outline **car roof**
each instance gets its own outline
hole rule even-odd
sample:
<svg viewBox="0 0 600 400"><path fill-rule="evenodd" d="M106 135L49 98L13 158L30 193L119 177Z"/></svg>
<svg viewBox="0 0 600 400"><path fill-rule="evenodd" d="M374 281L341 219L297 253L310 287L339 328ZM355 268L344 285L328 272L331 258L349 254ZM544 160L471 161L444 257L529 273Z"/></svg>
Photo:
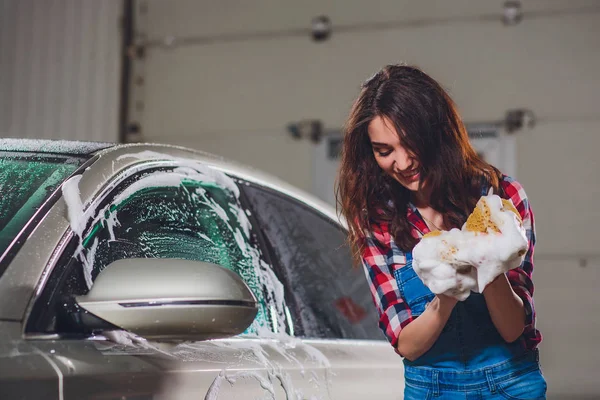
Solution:
<svg viewBox="0 0 600 400"><path fill-rule="evenodd" d="M97 151L115 146L115 143L88 142L80 141L58 140L22 139L7 138L5 139L0 139L0 151L21 152L49 154L57 154L90 157Z"/></svg>
<svg viewBox="0 0 600 400"><path fill-rule="evenodd" d="M138 143L126 144L61 140L25 139L0 139L0 151L35 153L42 154L57 154L91 158L96 154L108 159L112 158L117 159L127 153L155 152L163 155L167 158L174 157L186 157L217 168L224 172L237 177L275 190L286 194L318 210L332 219L345 225L345 221L337 215L335 208L315 196L300 189L274 176L257 169L238 163L210 153L179 146L155 143Z"/></svg>

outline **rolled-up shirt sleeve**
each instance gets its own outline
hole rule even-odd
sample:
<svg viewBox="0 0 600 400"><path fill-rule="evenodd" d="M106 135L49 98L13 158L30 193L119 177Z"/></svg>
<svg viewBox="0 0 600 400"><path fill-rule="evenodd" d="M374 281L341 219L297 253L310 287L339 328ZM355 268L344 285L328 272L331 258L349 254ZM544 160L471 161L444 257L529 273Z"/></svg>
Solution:
<svg viewBox="0 0 600 400"><path fill-rule="evenodd" d="M387 224L374 224L366 236L366 242L362 254L362 261L367 279L370 285L372 297L379 315L379 326L391 344L396 349L399 335L402 329L414 319L408 305L400 293L394 272L406 264L406 257L393 242Z"/></svg>
<svg viewBox="0 0 600 400"><path fill-rule="evenodd" d="M506 194L514 204L522 219L528 241L528 249L520 267L508 271L507 274L508 279L514 291L523 301L526 316L525 327L526 332L535 329L535 310L533 298L534 287L532 277L534 265L533 261L535 244L536 240L535 235L535 231L534 216L526 194L522 186L517 182L511 179L504 181L504 189Z"/></svg>

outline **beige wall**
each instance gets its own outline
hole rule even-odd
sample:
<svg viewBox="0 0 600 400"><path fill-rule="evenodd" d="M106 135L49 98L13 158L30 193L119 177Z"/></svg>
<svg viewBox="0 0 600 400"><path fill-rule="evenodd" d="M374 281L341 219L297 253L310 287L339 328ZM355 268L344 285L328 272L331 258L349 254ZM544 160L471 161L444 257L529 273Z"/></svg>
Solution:
<svg viewBox="0 0 600 400"><path fill-rule="evenodd" d="M466 121L498 120L509 108L526 107L535 111L539 121L534 129L517 133L517 176L528 192L537 217L538 241L535 279L539 326L545 335L543 354L544 369L550 381L551 393L567 392L600 394L600 387L594 367L600 360L599 340L600 308L593 292L599 285L600 209L596 204L600 189L598 154L600 147L600 10L563 15L527 16L519 26L507 27L500 22L503 1L328 1L232 1L210 2L150 0L137 2L146 5L146 12L138 16L138 30L152 40L163 41L168 36L218 39L212 43L168 47L148 47L146 60L136 62L137 71L144 77L144 85L133 88L132 118L141 122L144 140L175 143L212 152L261 168L309 191L312 186L311 158L314 150L308 141L295 142L285 131L287 123L304 118L319 118L331 129L341 126L360 83L386 63L405 62L418 64L444 84L457 102ZM335 25L404 20L463 18L463 22L410 25L401 29L337 33L327 42L314 43L307 36L222 42L222 35L308 27L312 16L327 14ZM576 10L581 7L600 6L598 1L524 0L524 11ZM471 16L498 15L498 20L468 20ZM581 256L588 262L586 267L579 266Z"/></svg>
<svg viewBox="0 0 600 400"><path fill-rule="evenodd" d="M121 49L120 22L123 6L123 0L98 1L92 0L1 0L0 5L0 137L51 139L70 139L114 142L118 140L119 97L121 66Z"/></svg>

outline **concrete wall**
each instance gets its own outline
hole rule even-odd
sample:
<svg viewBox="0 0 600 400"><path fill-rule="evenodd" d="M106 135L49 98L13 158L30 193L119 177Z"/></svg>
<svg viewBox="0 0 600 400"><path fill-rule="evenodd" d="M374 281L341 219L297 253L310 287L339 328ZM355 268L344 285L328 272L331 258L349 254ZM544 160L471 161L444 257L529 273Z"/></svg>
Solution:
<svg viewBox="0 0 600 400"><path fill-rule="evenodd" d="M552 393L600 394L595 368L599 360L600 308L594 291L600 284L599 238L600 210L596 203L600 190L598 154L600 147L600 10L598 1L524 0L525 18L518 26L503 26L500 20L503 1L357 1L286 1L266 0L247 2L228 0L217 2L138 0L138 37L150 40L145 59L135 62L142 81L133 86L131 116L142 125L143 140L174 143L213 152L263 169L307 190L312 187L311 162L314 150L309 141L293 141L285 131L286 124L304 118L320 118L328 128L337 128L343 123L360 83L386 63L407 62L421 66L445 85L457 102L466 121L498 120L508 108L528 107L539 117L535 128L517 133L517 178L523 183L532 201L537 220L538 241L535 279L539 326L545 335L542 358ZM312 16L327 14L335 24L332 38L317 44L301 31L309 27ZM375 29L386 22L405 22L389 29ZM248 37L256 32L272 32L276 34ZM336 26L347 26L346 32L336 32Z"/></svg>

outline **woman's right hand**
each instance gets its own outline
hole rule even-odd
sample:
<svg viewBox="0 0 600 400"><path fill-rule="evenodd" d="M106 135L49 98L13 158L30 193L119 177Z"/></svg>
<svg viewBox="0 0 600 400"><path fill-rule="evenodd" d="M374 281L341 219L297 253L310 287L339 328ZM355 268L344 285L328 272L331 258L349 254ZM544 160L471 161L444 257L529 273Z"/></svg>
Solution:
<svg viewBox="0 0 600 400"><path fill-rule="evenodd" d="M442 294L438 294L428 305L426 309L423 313L401 330L399 337L397 348L400 354L412 362L431 348L439 336L448 320L452 311L458 300L452 297Z"/></svg>

